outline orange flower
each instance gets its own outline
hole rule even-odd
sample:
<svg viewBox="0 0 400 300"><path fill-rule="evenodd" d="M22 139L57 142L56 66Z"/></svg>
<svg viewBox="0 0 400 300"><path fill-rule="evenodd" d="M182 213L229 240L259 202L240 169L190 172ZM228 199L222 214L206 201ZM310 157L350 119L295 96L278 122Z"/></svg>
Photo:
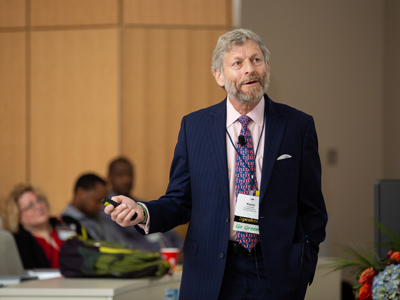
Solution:
<svg viewBox="0 0 400 300"><path fill-rule="evenodd" d="M376 273L373 268L374 267L370 267L363 271L359 278L358 282L363 285L367 284L372 285L373 280Z"/></svg>
<svg viewBox="0 0 400 300"><path fill-rule="evenodd" d="M391 259L396 260L400 262L400 252L396 252L390 251L388 255L388 258Z"/></svg>
<svg viewBox="0 0 400 300"><path fill-rule="evenodd" d="M357 300L372 300L372 295L371 284L363 284L359 290L359 294Z"/></svg>

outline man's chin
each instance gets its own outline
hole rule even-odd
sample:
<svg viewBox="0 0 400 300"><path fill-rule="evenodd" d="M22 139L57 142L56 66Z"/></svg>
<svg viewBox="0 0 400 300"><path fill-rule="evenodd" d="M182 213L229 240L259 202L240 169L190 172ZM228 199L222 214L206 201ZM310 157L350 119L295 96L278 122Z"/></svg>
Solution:
<svg viewBox="0 0 400 300"><path fill-rule="evenodd" d="M239 102L239 103L246 104L257 102L261 99L264 93L262 87L257 85L253 86L250 86L242 85L237 88L232 86L226 85L226 90L230 98L232 98Z"/></svg>
<svg viewBox="0 0 400 300"><path fill-rule="evenodd" d="M129 191L119 191L121 192L117 194L120 195L122 195L128 197L129 197L130 193Z"/></svg>
<svg viewBox="0 0 400 300"><path fill-rule="evenodd" d="M239 102L244 103L250 103L257 102L262 98L263 94L264 93L259 92L257 93L242 93L239 95L238 96L240 97L237 97Z"/></svg>
<svg viewBox="0 0 400 300"><path fill-rule="evenodd" d="M250 98L252 99L244 98L239 98L238 101L239 102L243 104L247 104L257 102L261 99L261 97L259 98Z"/></svg>

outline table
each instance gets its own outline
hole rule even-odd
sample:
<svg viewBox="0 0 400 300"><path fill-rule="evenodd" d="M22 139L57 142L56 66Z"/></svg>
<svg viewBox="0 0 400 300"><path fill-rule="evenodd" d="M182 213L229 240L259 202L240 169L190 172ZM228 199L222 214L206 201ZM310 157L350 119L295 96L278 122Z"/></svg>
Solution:
<svg viewBox="0 0 400 300"><path fill-rule="evenodd" d="M0 288L0 300L6 300L75 300L79 299L90 300L133 300L137 299L156 300L163 299L166 288L179 289L182 273L177 271L171 276L165 276L160 279L100 279L78 278L64 278L64 277L41 280L26 281L16 285Z"/></svg>
<svg viewBox="0 0 400 300"><path fill-rule="evenodd" d="M164 293L167 288L175 289L179 288L182 275L181 271L176 271L173 276L165 276L159 279L83 279L59 278L29 281L9 287L0 288L0 300L75 300L79 299L88 300L157 300L164 299ZM305 300L340 300L341 282L341 272L337 272L329 273L329 269L323 266L329 262L330 258L320 257L318 262L313 284L308 288Z"/></svg>

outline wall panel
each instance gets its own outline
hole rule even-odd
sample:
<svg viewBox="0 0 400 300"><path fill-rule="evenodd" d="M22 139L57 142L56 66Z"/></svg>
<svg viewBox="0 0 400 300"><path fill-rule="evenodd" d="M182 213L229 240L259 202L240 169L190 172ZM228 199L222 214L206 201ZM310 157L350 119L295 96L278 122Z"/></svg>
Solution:
<svg viewBox="0 0 400 300"><path fill-rule="evenodd" d="M73 186L78 176L84 172L92 171L105 176L107 165L111 159L120 154L127 155L136 165L136 186L134 194L143 199L155 199L164 193L167 185L170 165L182 116L190 112L221 101L225 96L224 91L219 88L210 72L211 55L217 39L231 24L231 1L157 0L0 0L0 95L1 99L0 124L0 146L3 155L0 159L1 196L7 194L15 183L26 181L39 185L48 195L53 214L59 214L71 199Z"/></svg>
<svg viewBox="0 0 400 300"><path fill-rule="evenodd" d="M32 26L57 26L80 25L95 25L116 24L118 21L118 0L48 0L31 0L31 22Z"/></svg>
<svg viewBox="0 0 400 300"><path fill-rule="evenodd" d="M218 38L223 32L222 30L152 29L127 29L124 33L124 64L123 137L123 153L132 159L136 166L136 182L134 194L140 198L149 200L158 199L165 191L168 183L169 171L182 117L193 111L219 102L225 97L225 93L216 83L210 71L212 52Z"/></svg>
<svg viewBox="0 0 400 300"><path fill-rule="evenodd" d="M25 69L25 33L0 33L0 134L0 199L3 199L11 190L15 184L26 181L26 102L25 98L26 94Z"/></svg>
<svg viewBox="0 0 400 300"><path fill-rule="evenodd" d="M125 24L178 25L196 25L219 26L224 26L228 25L231 13L230 8L229 1L201 0L203 1L193 0L148 0L144 1L136 0L124 0L124 8L123 12Z"/></svg>
<svg viewBox="0 0 400 300"><path fill-rule="evenodd" d="M119 87L118 30L110 29L105 30L87 30L32 32L31 111L31 181L40 185L48 194L54 213L60 212L71 199L73 185L78 175L87 171L93 171L105 176L105 167L111 157L117 155L119 148L119 103Z"/></svg>
<svg viewBox="0 0 400 300"><path fill-rule="evenodd" d="M25 26L25 0L0 0L0 28L5 27L21 27Z"/></svg>
<svg viewBox="0 0 400 300"><path fill-rule="evenodd" d="M124 62L123 143L123 153L131 157L137 166L137 176L135 193L146 199L154 199L164 193L168 181L169 169L182 117L189 112L217 103L225 97L225 92L219 88L210 72L211 55L217 39L223 31L217 30L176 30L154 29L126 29L124 36Z"/></svg>

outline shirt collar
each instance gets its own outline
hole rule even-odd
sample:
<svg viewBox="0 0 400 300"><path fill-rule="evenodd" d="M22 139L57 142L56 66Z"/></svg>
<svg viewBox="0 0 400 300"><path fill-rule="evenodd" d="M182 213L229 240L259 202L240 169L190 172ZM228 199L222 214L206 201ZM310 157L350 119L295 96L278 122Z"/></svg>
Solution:
<svg viewBox="0 0 400 300"><path fill-rule="evenodd" d="M77 220L78 221L84 220L84 219L88 218L85 214L76 208L69 204L66 209L62 214L64 216L69 216Z"/></svg>
<svg viewBox="0 0 400 300"><path fill-rule="evenodd" d="M247 114L253 121L255 123L262 128L263 124L264 117L265 101L264 96L263 96L260 101L254 109ZM227 96L227 119L226 126L227 128L231 126L241 115L233 106L229 100L229 96Z"/></svg>

